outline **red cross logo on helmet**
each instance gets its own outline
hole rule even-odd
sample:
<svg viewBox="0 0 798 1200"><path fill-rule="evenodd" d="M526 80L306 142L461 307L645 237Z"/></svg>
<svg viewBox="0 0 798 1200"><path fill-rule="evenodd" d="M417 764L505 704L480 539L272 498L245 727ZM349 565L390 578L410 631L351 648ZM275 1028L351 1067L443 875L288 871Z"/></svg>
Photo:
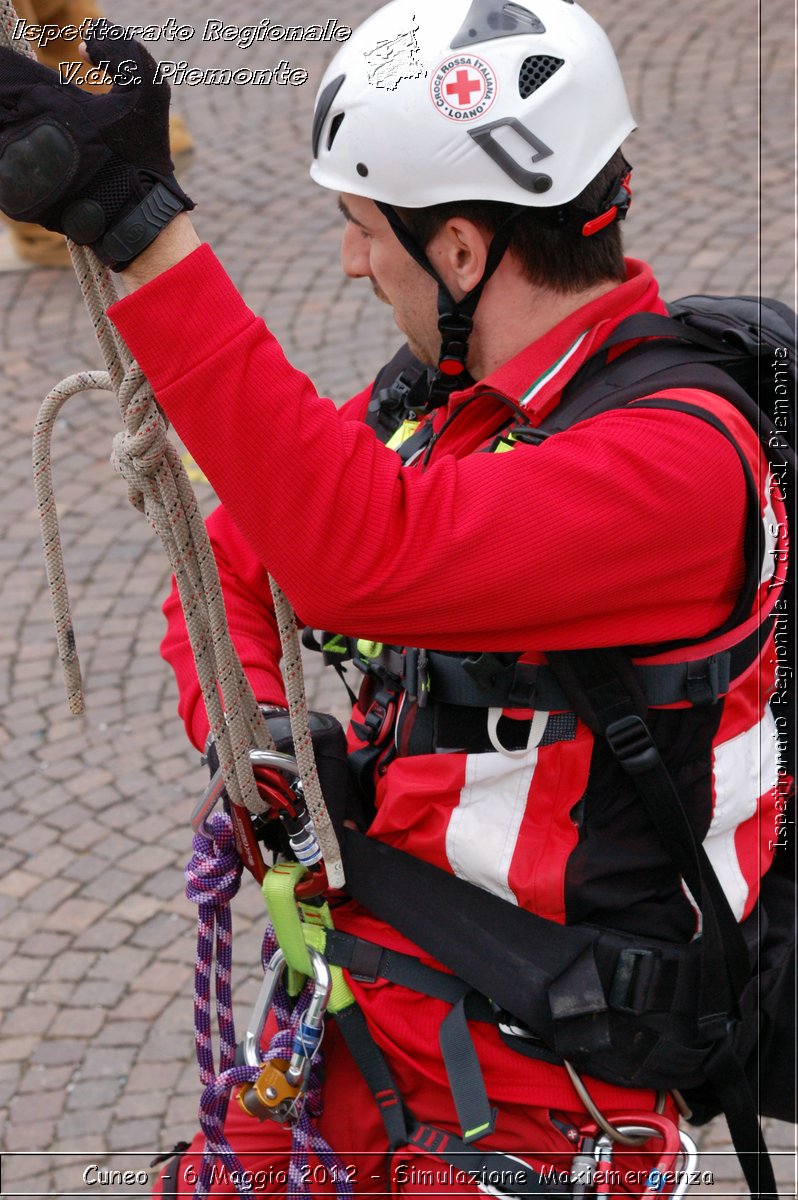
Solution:
<svg viewBox="0 0 798 1200"><path fill-rule="evenodd" d="M468 54L455 55L440 64L431 75L430 94L436 108L445 118L463 123L482 117L493 104L497 93L496 75L490 66L479 56Z"/></svg>

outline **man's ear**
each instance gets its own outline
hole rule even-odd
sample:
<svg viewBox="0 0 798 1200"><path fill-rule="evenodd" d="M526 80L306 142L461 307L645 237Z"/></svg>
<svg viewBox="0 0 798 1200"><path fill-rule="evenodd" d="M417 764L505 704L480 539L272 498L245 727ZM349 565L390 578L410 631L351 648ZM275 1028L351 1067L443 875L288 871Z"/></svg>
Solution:
<svg viewBox="0 0 798 1200"><path fill-rule="evenodd" d="M428 256L456 299L472 290L483 279L491 238L484 228L471 221L461 217L453 217L448 220L434 237L428 248Z"/></svg>

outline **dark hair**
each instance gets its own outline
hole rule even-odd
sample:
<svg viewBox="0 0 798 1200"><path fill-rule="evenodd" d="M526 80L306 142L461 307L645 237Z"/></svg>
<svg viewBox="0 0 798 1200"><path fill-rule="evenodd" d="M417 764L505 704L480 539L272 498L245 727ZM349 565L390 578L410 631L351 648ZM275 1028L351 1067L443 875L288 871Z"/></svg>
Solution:
<svg viewBox="0 0 798 1200"><path fill-rule="evenodd" d="M617 220L588 238L581 233L583 223L604 210L609 205L608 194L626 173L628 165L619 149L601 171L575 199L561 208L566 218L560 225L552 219L554 210L527 208L515 219L508 247L520 262L525 275L533 283L563 293L578 292L602 282L623 282L626 276L620 225ZM515 210L515 206L502 202L474 200L448 202L424 208L395 208L401 219L418 242L425 248L448 219L459 216L474 222L493 234Z"/></svg>

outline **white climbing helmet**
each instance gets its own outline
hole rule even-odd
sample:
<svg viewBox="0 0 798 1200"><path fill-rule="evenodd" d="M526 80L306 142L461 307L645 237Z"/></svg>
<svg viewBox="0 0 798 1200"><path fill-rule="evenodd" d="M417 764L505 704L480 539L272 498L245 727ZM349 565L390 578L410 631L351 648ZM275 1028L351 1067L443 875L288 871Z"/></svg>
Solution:
<svg viewBox="0 0 798 1200"><path fill-rule="evenodd" d="M615 54L603 29L572 0L394 0L368 18L336 55L322 79L314 115L312 177L323 186L398 206L421 207L454 200L479 199L553 208L574 199L609 160L635 126Z"/></svg>

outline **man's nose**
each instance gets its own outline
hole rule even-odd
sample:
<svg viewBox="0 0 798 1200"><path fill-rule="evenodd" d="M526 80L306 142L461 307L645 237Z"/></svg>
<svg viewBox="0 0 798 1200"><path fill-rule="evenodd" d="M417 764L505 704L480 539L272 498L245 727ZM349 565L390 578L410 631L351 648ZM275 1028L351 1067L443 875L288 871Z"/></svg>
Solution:
<svg viewBox="0 0 798 1200"><path fill-rule="evenodd" d="M341 247L341 259L343 272L350 278L361 278L368 277L370 273L369 258L369 243L355 224L347 220L343 233Z"/></svg>

